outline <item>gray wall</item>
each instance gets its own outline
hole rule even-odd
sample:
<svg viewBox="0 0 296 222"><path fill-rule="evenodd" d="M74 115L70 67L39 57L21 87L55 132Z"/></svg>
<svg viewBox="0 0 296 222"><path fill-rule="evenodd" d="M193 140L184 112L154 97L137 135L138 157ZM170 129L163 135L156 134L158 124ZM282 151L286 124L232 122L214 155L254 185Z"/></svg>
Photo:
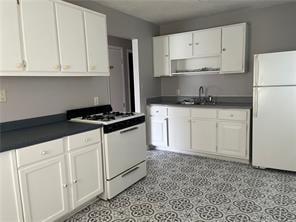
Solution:
<svg viewBox="0 0 296 222"><path fill-rule="evenodd" d="M121 47L123 52L123 57L124 75L125 94L126 107L127 111L130 111L130 99L129 80L128 65L127 54L128 50L132 50L132 41L128 39L121 38L112 36L108 36L108 45L114 46Z"/></svg>
<svg viewBox="0 0 296 222"><path fill-rule="evenodd" d="M235 95L245 96L252 95L252 81L253 55L259 53L273 52L277 51L292 50L296 50L296 31L295 27L296 17L296 2L290 4L280 5L267 8L242 10L233 12L229 12L212 16L181 21L160 25L160 35L194 30L243 22L248 22L249 26L249 36L248 40L249 46L249 72L244 74L224 75L207 75L166 78L161 79L161 91L162 95L176 95L176 89L180 89L181 95L195 95L200 85L208 86L209 94L216 95Z"/></svg>
<svg viewBox="0 0 296 222"><path fill-rule="evenodd" d="M68 109L89 106L93 105L93 96L100 96L100 104L108 103L109 98L107 89L108 77L80 77L82 78L62 77L0 77L0 88L7 90L7 95L8 99L7 103L0 103L0 122L3 122L15 120L59 113L64 112ZM159 27L150 23L122 13L112 9L104 7L92 1L74 1L74 3L85 7L94 10L101 12L107 15L108 34L111 35L130 39L135 38L139 39L140 74L141 86L141 99L143 111L147 97L156 96L160 95L160 80L152 78L152 36L157 35L159 31Z"/></svg>

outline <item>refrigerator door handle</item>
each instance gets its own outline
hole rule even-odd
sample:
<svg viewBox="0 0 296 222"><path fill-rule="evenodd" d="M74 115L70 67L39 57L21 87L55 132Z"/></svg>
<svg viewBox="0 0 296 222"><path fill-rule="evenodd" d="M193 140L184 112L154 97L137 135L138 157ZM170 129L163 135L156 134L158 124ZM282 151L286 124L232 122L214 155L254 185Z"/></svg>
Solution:
<svg viewBox="0 0 296 222"><path fill-rule="evenodd" d="M253 90L253 116L254 118L258 117L258 104L259 100L258 97L258 92L260 90L256 87L254 87Z"/></svg>

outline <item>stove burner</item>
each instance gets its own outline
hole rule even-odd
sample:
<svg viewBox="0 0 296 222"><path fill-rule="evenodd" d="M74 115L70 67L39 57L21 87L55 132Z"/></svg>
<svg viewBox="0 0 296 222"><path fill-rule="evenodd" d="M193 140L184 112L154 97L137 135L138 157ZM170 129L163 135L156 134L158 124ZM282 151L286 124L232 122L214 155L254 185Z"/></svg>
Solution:
<svg viewBox="0 0 296 222"><path fill-rule="evenodd" d="M109 112L107 113L101 114L97 114L93 115L83 116L82 119L92 120L109 121L117 119L131 116L135 115L134 113L130 112Z"/></svg>

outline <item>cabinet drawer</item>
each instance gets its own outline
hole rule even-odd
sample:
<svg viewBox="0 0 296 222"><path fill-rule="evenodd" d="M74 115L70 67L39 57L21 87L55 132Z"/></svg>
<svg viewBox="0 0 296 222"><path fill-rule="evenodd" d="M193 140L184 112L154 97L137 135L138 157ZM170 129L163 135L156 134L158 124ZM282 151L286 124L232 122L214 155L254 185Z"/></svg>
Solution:
<svg viewBox="0 0 296 222"><path fill-rule="evenodd" d="M161 106L151 106L150 109L150 115L157 115L166 116L167 114L167 107Z"/></svg>
<svg viewBox="0 0 296 222"><path fill-rule="evenodd" d="M219 119L230 120L239 120L246 121L247 119L247 111L237 110L219 110L218 113L218 117Z"/></svg>
<svg viewBox="0 0 296 222"><path fill-rule="evenodd" d="M76 149L81 147L96 143L100 142L101 140L101 130L99 129L95 130L89 131L82 133L73 135L66 138L67 149L70 150Z"/></svg>
<svg viewBox="0 0 296 222"><path fill-rule="evenodd" d="M63 149L63 140L61 139L51 141L34 145L20 149L16 150L17 161L18 167L24 166L24 165L36 162L37 161L43 160L57 155L63 154L64 150Z"/></svg>
<svg viewBox="0 0 296 222"><path fill-rule="evenodd" d="M207 109L201 108L203 109L191 109L191 117L194 118L211 118L215 119L217 115L217 110L215 109Z"/></svg>
<svg viewBox="0 0 296 222"><path fill-rule="evenodd" d="M173 117L190 117L190 109L188 108L183 108L173 107L169 107L168 110L168 116Z"/></svg>

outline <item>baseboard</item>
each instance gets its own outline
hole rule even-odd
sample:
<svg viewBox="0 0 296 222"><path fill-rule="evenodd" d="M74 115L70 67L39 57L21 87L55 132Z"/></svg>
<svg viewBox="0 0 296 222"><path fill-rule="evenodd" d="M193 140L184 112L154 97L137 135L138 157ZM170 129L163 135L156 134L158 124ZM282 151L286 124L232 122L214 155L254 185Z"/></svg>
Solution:
<svg viewBox="0 0 296 222"><path fill-rule="evenodd" d="M227 157L227 156L211 154L198 152L193 152L189 150L180 150L172 149L164 147L153 147L153 149L166 151L178 153L187 154L197 156L199 156L211 158L228 161L238 162L246 164L250 164L250 161L248 159L244 159L231 157Z"/></svg>

